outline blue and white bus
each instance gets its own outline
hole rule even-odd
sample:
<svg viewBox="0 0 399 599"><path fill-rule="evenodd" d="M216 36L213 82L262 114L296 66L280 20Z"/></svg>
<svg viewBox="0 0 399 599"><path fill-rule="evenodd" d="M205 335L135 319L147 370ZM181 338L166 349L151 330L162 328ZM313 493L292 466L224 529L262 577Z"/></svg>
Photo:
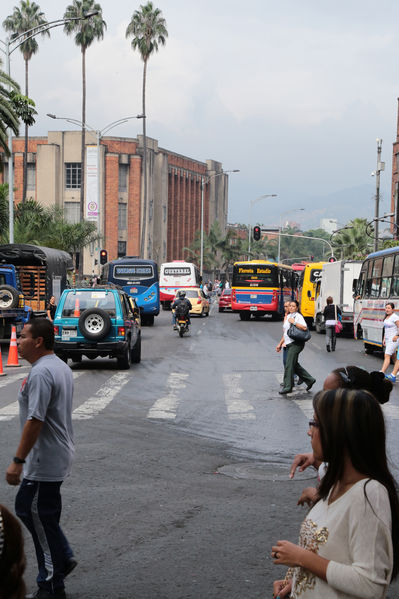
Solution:
<svg viewBox="0 0 399 599"><path fill-rule="evenodd" d="M385 307L388 302L393 302L395 306L395 311L399 313L399 246L371 253L363 262L359 276L354 283L354 334L356 339L362 338L366 353L370 353L374 350L383 350L383 323L385 315Z"/></svg>
<svg viewBox="0 0 399 599"><path fill-rule="evenodd" d="M120 286L130 295L135 299L140 311L143 324L154 325L154 317L158 315L160 310L159 283L158 270L157 263L151 260L147 260L126 256L109 262L103 266L101 279L102 281L116 284Z"/></svg>

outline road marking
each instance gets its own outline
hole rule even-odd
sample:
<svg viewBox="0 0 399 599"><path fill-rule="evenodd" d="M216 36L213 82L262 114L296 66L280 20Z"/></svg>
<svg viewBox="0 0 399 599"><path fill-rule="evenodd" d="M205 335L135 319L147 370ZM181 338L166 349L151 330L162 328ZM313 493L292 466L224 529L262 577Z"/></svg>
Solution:
<svg viewBox="0 0 399 599"><path fill-rule="evenodd" d="M256 419L253 407L248 400L241 399L241 395L244 391L240 386L241 374L224 374L223 376L225 400L228 414L230 420L252 420Z"/></svg>
<svg viewBox="0 0 399 599"><path fill-rule="evenodd" d="M130 377L129 373L119 373L114 375L103 385L100 388L95 395L91 397L74 410L72 416L76 420L83 420L92 418L96 416L105 409L120 391L123 386L129 381Z"/></svg>
<svg viewBox="0 0 399 599"><path fill-rule="evenodd" d="M390 404L385 404L381 406L385 416L392 420L399 420L399 406L394 405Z"/></svg>
<svg viewBox="0 0 399 599"><path fill-rule="evenodd" d="M185 381L189 375L181 373L171 373L168 378L167 385L169 391L166 396L157 400L147 414L147 418L154 418L158 419L175 420L177 413L177 408L180 401L179 392L184 389L185 389L186 385Z"/></svg>
<svg viewBox="0 0 399 599"><path fill-rule="evenodd" d="M297 406L301 409L304 414L306 418L312 418L314 413L313 403L313 399L294 399L293 401L295 402Z"/></svg>
<svg viewBox="0 0 399 599"><path fill-rule="evenodd" d="M9 385L7 384L11 384L20 379L22 379L27 376L27 372L25 372L20 370L14 374L8 374L7 372L7 376L3 377L0 378L0 388Z"/></svg>
<svg viewBox="0 0 399 599"><path fill-rule="evenodd" d="M19 401L14 401L0 409L0 421L8 421L19 415ZM22 380L28 376L28 373L19 372L11 376L6 379L0 379L1 386L5 386L7 384L11 384L19 379ZM73 378L75 379L82 375L84 372L73 372Z"/></svg>

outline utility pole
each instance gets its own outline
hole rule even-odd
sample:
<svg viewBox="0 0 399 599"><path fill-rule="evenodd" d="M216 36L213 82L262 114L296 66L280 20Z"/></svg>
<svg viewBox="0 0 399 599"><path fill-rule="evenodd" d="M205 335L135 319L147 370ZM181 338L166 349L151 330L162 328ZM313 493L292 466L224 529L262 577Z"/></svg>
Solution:
<svg viewBox="0 0 399 599"><path fill-rule="evenodd" d="M385 163L381 161L382 139L377 138L377 166L376 171L371 174L376 176L376 189L375 202L375 206L374 245L374 251L378 251L379 224L379 212L380 190L380 175L381 171L385 170Z"/></svg>

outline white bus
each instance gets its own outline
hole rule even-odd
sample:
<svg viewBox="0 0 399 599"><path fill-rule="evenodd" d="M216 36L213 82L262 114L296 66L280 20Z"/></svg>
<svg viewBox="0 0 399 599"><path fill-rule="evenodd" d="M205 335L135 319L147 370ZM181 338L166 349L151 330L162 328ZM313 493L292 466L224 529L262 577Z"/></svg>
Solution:
<svg viewBox="0 0 399 599"><path fill-rule="evenodd" d="M373 350L382 349L383 331L383 322L385 315L385 307L388 302L393 302L395 306L395 311L399 312L399 246L370 254L364 261L358 278L354 283L354 334L356 339L363 339L365 352L370 354Z"/></svg>
<svg viewBox="0 0 399 599"><path fill-rule="evenodd" d="M161 264L160 271L159 286L160 284L160 301L164 309L169 308L175 297L176 291L183 288L187 289L200 287L200 276L198 267L192 263L181 261L175 261Z"/></svg>

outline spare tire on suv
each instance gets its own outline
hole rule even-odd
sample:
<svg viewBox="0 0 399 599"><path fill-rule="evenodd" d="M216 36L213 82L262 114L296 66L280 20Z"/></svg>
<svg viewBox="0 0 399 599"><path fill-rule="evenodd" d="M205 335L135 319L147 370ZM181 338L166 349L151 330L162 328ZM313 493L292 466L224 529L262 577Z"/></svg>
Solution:
<svg viewBox="0 0 399 599"><path fill-rule="evenodd" d="M10 309L17 308L19 303L19 297L20 295L17 289L9 285L3 284L5 285L0 285L0 309Z"/></svg>
<svg viewBox="0 0 399 599"><path fill-rule="evenodd" d="M84 311L81 315L78 322L79 330L84 337L90 340L101 340L107 336L111 328L111 319L107 312L99 308L91 308Z"/></svg>

